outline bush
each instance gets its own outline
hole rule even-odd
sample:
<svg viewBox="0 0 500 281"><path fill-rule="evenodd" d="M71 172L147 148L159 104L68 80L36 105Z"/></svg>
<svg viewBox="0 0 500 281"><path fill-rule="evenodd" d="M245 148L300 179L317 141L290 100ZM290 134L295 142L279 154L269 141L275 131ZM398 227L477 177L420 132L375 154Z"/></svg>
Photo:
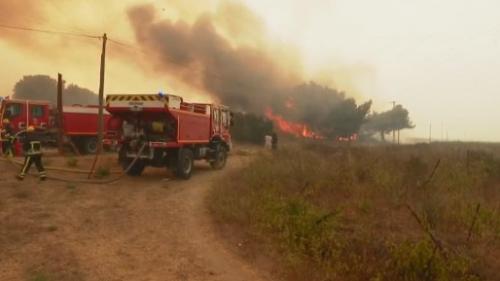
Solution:
<svg viewBox="0 0 500 281"><path fill-rule="evenodd" d="M67 159L66 163L68 167L72 167L73 168L78 166L78 159L74 157L71 157Z"/></svg>
<svg viewBox="0 0 500 281"><path fill-rule="evenodd" d="M460 147L427 146L383 147L334 146L327 144L307 143L289 145L272 154L261 153L244 169L217 184L210 196L211 210L219 221L244 230L245 240L257 241L263 248L272 247L279 253L283 274L293 280L399 280L407 281L428 280L436 281L453 280L495 280L477 265L489 268L500 267L500 262L495 257L500 254L500 215L495 204L500 200L500 191L489 186L500 186L500 179L496 178L497 156L491 153L466 161L466 155ZM443 242L445 254L437 250L429 239L429 230ZM405 208L401 208L403 204L413 205L420 222ZM474 244L468 242L469 228L473 232ZM477 213L474 207L481 201L481 210ZM482 253L483 248L491 249L489 256ZM441 164L435 169L438 159Z"/></svg>
<svg viewBox="0 0 500 281"><path fill-rule="evenodd" d="M95 173L96 178L102 179L110 176L110 168L108 167L99 166L96 170Z"/></svg>
<svg viewBox="0 0 500 281"><path fill-rule="evenodd" d="M235 113L233 116L233 121L235 125L231 127L231 134L234 140L241 142L254 144L261 145L264 143L264 139L265 135L270 135L273 131L273 125L272 121L260 116L254 114L248 113Z"/></svg>
<svg viewBox="0 0 500 281"><path fill-rule="evenodd" d="M423 280L447 280L466 281L481 280L471 272L471 263L469 259L456 255L449 257L445 257L430 240L424 239L416 242L407 241L396 245L390 245L390 256L387 265L379 276L379 280L400 280L404 281Z"/></svg>

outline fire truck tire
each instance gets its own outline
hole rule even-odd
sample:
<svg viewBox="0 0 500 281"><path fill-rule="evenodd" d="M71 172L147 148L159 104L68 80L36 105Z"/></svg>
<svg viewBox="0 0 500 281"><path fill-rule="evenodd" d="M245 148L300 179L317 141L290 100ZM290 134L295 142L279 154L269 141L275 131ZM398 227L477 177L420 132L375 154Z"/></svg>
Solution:
<svg viewBox="0 0 500 281"><path fill-rule="evenodd" d="M141 175L145 168L145 163L142 161L138 160L130 167L128 171L126 171L127 175L131 176L136 177ZM123 169L127 169L130 165L132 163L133 159L127 159L127 160L122 162L122 165Z"/></svg>
<svg viewBox="0 0 500 281"><path fill-rule="evenodd" d="M226 164L227 160L227 149L222 145L218 145L216 149L213 161L210 161L210 164L213 169L215 169L219 170L224 168Z"/></svg>
<svg viewBox="0 0 500 281"><path fill-rule="evenodd" d="M97 140L96 138L90 137L91 138L87 138L83 139L82 143L82 147L83 153L88 154L95 154L97 150Z"/></svg>
<svg viewBox="0 0 500 281"><path fill-rule="evenodd" d="M192 150L191 149L181 148L178 152L178 157L175 172L176 176L182 179L186 180L190 178L192 174L194 163L194 155Z"/></svg>

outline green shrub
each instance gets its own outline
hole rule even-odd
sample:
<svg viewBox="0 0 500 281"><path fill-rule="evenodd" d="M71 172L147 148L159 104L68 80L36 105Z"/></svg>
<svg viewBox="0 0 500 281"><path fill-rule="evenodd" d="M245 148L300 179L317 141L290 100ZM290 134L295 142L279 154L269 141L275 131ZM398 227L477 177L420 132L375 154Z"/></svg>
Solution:
<svg viewBox="0 0 500 281"><path fill-rule="evenodd" d="M66 163L68 167L77 167L78 165L78 159L74 157L70 157L69 159L68 157Z"/></svg>
<svg viewBox="0 0 500 281"><path fill-rule="evenodd" d="M48 281L50 280L45 274L41 273L37 273L29 280L32 281Z"/></svg>
<svg viewBox="0 0 500 281"><path fill-rule="evenodd" d="M100 179L105 178L110 176L110 168L108 167L99 166L96 170L95 173L95 177Z"/></svg>
<svg viewBox="0 0 500 281"><path fill-rule="evenodd" d="M407 241L400 244L390 246L391 255L388 261L387 265L379 276L379 280L390 280L413 281L425 280L434 281L445 281L449 280L466 281L481 280L471 272L471 263L469 259L457 255L449 256L444 256L431 241L425 239L420 241L414 242Z"/></svg>

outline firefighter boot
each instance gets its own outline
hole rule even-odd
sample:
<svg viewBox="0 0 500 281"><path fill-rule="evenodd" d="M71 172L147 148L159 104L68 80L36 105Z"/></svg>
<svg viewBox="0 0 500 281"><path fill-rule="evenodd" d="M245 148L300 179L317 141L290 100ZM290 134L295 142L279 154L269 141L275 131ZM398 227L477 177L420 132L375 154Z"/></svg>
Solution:
<svg viewBox="0 0 500 281"><path fill-rule="evenodd" d="M45 171L43 171L39 173L39 179L42 181L46 181L47 177L47 176Z"/></svg>

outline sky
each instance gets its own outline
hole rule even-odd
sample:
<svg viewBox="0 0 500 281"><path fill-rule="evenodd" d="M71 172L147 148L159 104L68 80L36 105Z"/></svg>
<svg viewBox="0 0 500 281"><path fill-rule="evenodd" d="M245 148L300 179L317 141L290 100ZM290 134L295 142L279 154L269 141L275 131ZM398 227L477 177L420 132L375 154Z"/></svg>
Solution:
<svg viewBox="0 0 500 281"><path fill-rule="evenodd" d="M431 123L433 139L500 141L500 129L494 126L496 120L500 120L500 111L496 109L500 104L500 21L498 17L500 2L489 0L419 0L308 0L243 0L244 4L252 11L255 23L246 29L253 29L240 38L237 33L231 31L231 15L224 15L226 35L234 39L235 44L254 44L279 57L288 51L300 57L300 65L296 71L306 79L312 79L340 89L360 101L372 99L374 103L374 109L380 111L390 109L394 101L408 108L416 128L403 133L404 137L428 138ZM189 22L204 12L216 13L221 1L207 1L185 0L168 1L110 0L103 4L96 0L82 1L66 1L48 0L40 9L32 11L22 8L19 17L6 18L5 14L18 6L0 4L0 24L12 24L99 34L105 31L116 39L130 44L135 41L124 11L132 4L153 3L164 17ZM9 94L14 84L22 75L41 73L55 77L58 72L63 72L65 79L97 91L100 42L81 38L64 39L50 35L29 35L29 45L37 45L36 51L26 47L27 41L19 40L12 30L7 34L0 32L0 58L1 68L0 90L3 95ZM137 59L135 49L110 44L106 92L147 92L161 90L182 92L199 99L209 99L203 92L171 77L157 73L153 67ZM294 68L297 63L287 64L284 57L279 59L284 67ZM29 1L1 0L5 3Z"/></svg>
<svg viewBox="0 0 500 281"><path fill-rule="evenodd" d="M373 99L377 110L390 109L392 100L402 104L409 109L416 127L413 131L405 132L407 136L428 137L431 122L433 139L447 138L451 139L494 141L500 141L500 128L491 125L500 119L500 78L500 20L498 16L500 2L487 0L468 1L464 0L422 0L418 1L402 0L328 0L294 1L279 0L269 1L252 0L247 3L256 9L276 36L299 46L310 69L325 67L325 62L332 65L339 64L345 67L361 65L368 68L364 77L352 77L361 81L362 96Z"/></svg>

